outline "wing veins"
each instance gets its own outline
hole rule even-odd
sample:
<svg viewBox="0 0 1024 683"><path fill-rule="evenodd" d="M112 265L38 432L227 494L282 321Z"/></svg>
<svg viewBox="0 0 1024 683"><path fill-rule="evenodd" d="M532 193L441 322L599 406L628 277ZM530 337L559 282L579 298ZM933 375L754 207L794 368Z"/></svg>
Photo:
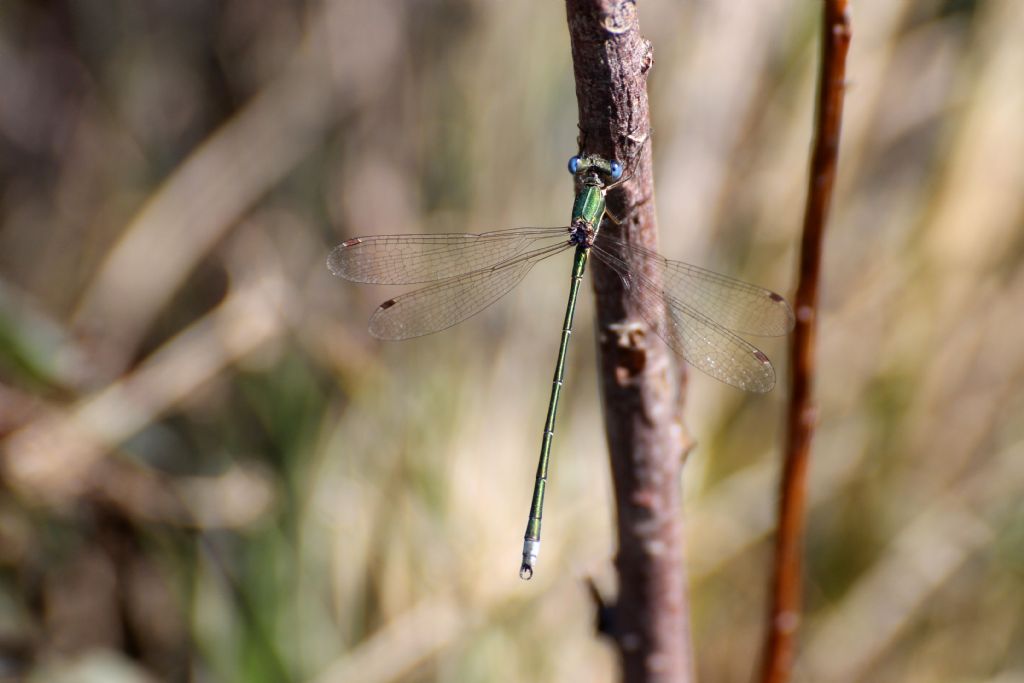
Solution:
<svg viewBox="0 0 1024 683"><path fill-rule="evenodd" d="M398 340L427 335L446 329L479 313L504 296L520 282L536 263L572 247L567 241L563 244L550 245L510 258L503 262L467 273L456 275L384 302L371 317L370 331L375 337L391 340Z"/></svg>
<svg viewBox="0 0 1024 683"><path fill-rule="evenodd" d="M750 391L767 392L775 385L775 371L763 352L707 316L667 293L643 273L630 268L623 259L596 245L592 248L600 260L610 267L622 280L630 297L637 303L640 314L656 333L678 354L690 364L714 378L741 389ZM652 309L658 305L662 306L666 314L664 318Z"/></svg>
<svg viewBox="0 0 1024 683"><path fill-rule="evenodd" d="M758 336L781 336L792 330L795 320L792 310L782 297L768 289L683 262L670 260L650 249L601 233L597 243L613 244L620 248L625 263L632 261L644 261L660 271L662 278L662 287L666 294L686 303L720 326L733 331ZM633 271L643 270L634 266Z"/></svg>
<svg viewBox="0 0 1024 683"><path fill-rule="evenodd" d="M417 284L440 281L498 263L520 254L539 242L558 237L567 236L568 228L520 228L516 229L478 233L454 233L435 235L388 235L354 238L334 247L328 258L328 266L333 274L351 281L376 284Z"/></svg>

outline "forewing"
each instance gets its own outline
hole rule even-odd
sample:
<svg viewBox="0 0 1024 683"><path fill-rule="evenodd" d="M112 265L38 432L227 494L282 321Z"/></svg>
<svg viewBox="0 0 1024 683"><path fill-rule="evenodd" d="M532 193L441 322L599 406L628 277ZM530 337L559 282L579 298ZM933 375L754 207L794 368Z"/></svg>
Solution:
<svg viewBox="0 0 1024 683"><path fill-rule="evenodd" d="M508 260L531 249L568 240L568 228L519 228L476 234L396 235L360 237L347 240L333 249L328 258L328 267L333 274L354 282L380 284L414 284L438 281L486 268Z"/></svg>
<svg viewBox="0 0 1024 683"><path fill-rule="evenodd" d="M725 328L741 333L759 336L783 336L793 329L795 320L792 310L783 297L773 291L682 262L669 260L649 249L622 241L601 233L597 243L614 244L632 272L650 273L653 281L660 282L666 296Z"/></svg>
<svg viewBox="0 0 1024 683"><path fill-rule="evenodd" d="M718 380L742 390L763 393L771 390L775 383L775 372L767 356L755 347L696 310L668 294L652 279L627 267L623 260L596 245L593 250L599 259L618 274L638 311L652 329L661 336L670 348L693 366Z"/></svg>
<svg viewBox="0 0 1024 683"><path fill-rule="evenodd" d="M373 336L386 340L401 340L430 334L450 327L480 312L509 292L529 271L537 262L571 247L567 242L534 250L496 266L449 278L425 288L402 295L383 303L371 317L369 329Z"/></svg>

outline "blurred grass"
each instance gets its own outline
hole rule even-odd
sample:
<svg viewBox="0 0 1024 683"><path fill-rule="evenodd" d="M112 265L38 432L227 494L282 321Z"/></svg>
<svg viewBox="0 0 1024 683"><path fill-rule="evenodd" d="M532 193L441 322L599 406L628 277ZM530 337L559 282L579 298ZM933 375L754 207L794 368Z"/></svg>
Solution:
<svg viewBox="0 0 1024 683"><path fill-rule="evenodd" d="M614 654L595 638L585 575L612 590L612 512L596 388L589 296L583 302L556 443L544 558L535 581L523 585L514 574L566 283L566 263L543 264L507 301L445 334L396 345L373 342L364 331L368 314L391 290L335 282L322 265L329 246L358 234L480 230L565 222L571 186L563 164L575 150L576 108L562 6L459 0L348 2L9 2L0 7L0 439L0 680L339 681L616 680ZM857 5L839 186L827 246L819 380L821 413L811 494L807 626L799 681L1024 681L1022 447L1024 147L1020 2L900 1ZM802 205L816 60L816 4L715 2L644 4L640 22L657 55L650 82L662 252L784 291L789 290ZM745 396L694 374L687 411L698 445L687 466L688 551L699 665L705 681L745 681L753 669L762 616L783 385L766 399ZM783 341L764 345L775 360L785 358Z"/></svg>

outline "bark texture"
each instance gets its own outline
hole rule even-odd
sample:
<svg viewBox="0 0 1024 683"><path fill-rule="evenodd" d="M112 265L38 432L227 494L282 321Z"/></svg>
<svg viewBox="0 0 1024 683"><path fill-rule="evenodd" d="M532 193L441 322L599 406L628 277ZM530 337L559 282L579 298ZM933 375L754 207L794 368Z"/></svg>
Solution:
<svg viewBox="0 0 1024 683"><path fill-rule="evenodd" d="M686 682L694 679L684 572L680 477L688 440L680 418L681 392L667 348L640 317L618 276L594 259L592 271L597 308L601 390L617 507L619 593L607 627L620 653L626 682ZM627 0L566 0L579 111L580 150L621 161L630 180L608 193L608 210L622 221L618 226L608 220L601 229L656 250L657 244L646 78L653 64L653 47L639 32L636 4Z"/></svg>

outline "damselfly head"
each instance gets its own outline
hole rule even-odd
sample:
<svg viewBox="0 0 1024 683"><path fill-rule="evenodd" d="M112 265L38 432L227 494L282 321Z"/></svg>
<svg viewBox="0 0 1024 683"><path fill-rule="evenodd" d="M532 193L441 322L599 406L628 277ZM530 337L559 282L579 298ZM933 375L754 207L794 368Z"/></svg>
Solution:
<svg viewBox="0 0 1024 683"><path fill-rule="evenodd" d="M597 184L604 181L617 181L622 177L623 169L620 163L616 161L610 161L596 155L578 155L572 157L568 163L568 171L575 176L577 180L583 182L589 178L593 179L592 184Z"/></svg>

